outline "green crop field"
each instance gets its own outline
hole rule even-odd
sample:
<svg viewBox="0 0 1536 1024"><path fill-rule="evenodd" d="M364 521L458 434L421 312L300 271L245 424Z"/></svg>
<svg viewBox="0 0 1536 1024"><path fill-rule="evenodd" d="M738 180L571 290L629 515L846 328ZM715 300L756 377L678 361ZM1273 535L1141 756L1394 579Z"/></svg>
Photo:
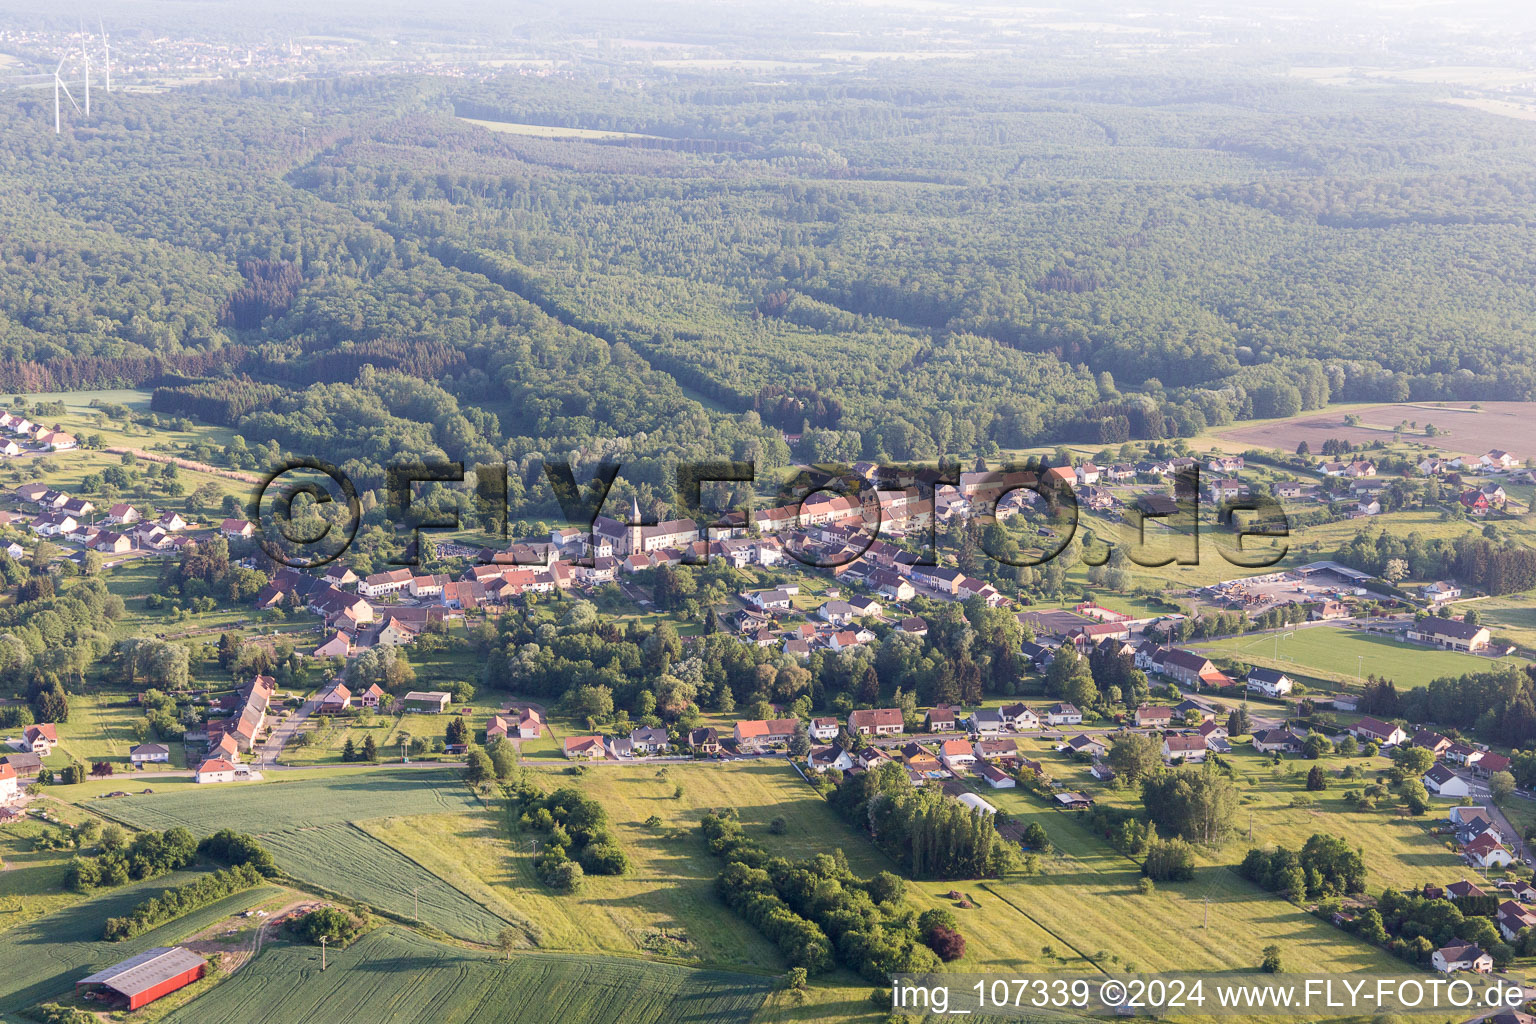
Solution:
<svg viewBox="0 0 1536 1024"><path fill-rule="evenodd" d="M268 781L250 785L180 788L178 792L87 801L85 806L94 812L137 828L163 830L180 824L201 835L225 827L252 833L359 821L394 815L432 814L471 810L484 806L452 771L437 769L374 769L366 772L327 772L290 780L281 772L268 773Z"/></svg>
<svg viewBox="0 0 1536 1024"><path fill-rule="evenodd" d="M143 900L197 877L188 871L134 884L54 910L45 916L0 934L0 1013L13 1013L38 1002L69 992L78 978L156 946L171 944L231 914L255 905L277 891L271 887L258 887L228 897L127 941L107 942L100 938L104 919L123 914Z"/></svg>
<svg viewBox="0 0 1536 1024"><path fill-rule="evenodd" d="M1316 627L1294 631L1278 642L1278 659L1273 636L1238 638L1193 646L1206 654L1231 657L1243 662L1278 668L1333 682L1353 682L1359 673L1365 676L1373 674L1390 678L1401 688L1423 687L1436 678L1490 670L1501 665L1524 666L1520 659L1495 659L1428 648L1345 627Z"/></svg>
<svg viewBox="0 0 1536 1024"><path fill-rule="evenodd" d="M348 823L258 833L261 843L271 851L279 866L294 879L357 899L373 907L408 919L417 914L422 923L459 938L489 943L509 924L529 928L516 912L504 906L493 911L376 838Z"/></svg>
<svg viewBox="0 0 1536 1024"><path fill-rule="evenodd" d="M329 952L327 972L320 973L319 948L282 942L272 943L251 963L187 1007L165 1017L166 1024L243 1024L256 1019L268 1024L332 1024L337 1021L387 1021L393 1024L664 1024L687 1022L747 1022L763 1003L773 980L758 976L694 970L673 965L604 958L519 953L508 962L429 941L394 927L372 932L347 949Z"/></svg>

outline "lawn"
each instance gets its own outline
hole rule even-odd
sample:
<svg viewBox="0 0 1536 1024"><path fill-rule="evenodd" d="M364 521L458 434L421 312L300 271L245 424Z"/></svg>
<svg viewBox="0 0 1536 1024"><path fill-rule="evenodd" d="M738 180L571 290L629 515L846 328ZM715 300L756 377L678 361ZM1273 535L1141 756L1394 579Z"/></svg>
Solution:
<svg viewBox="0 0 1536 1024"><path fill-rule="evenodd" d="M46 761L51 766L62 767L73 759L88 765L103 760L113 763L117 772L131 771L128 753L139 742L133 729L134 724L143 720L143 710L124 693L97 692L70 694L68 721L56 725L61 743ZM180 740L165 744L171 749L171 767L185 768L184 748Z"/></svg>
<svg viewBox="0 0 1536 1024"><path fill-rule="evenodd" d="M229 915L259 903L276 891L265 886L234 894L134 938L118 942L104 942L100 937L104 919L122 915L141 901L197 877L189 871L131 885L61 907L42 917L0 934L0 1012L11 1014L35 1003L68 993L78 978L156 946L171 945Z"/></svg>
<svg viewBox="0 0 1536 1024"><path fill-rule="evenodd" d="M206 787L182 786L179 791L89 801L82 806L94 812L136 828L162 830L179 825L201 835L226 827L254 834L272 830L274 826L300 828L361 821L393 815L415 815L460 812L484 806L452 770L394 768L371 766L355 770L329 769L322 773L270 772L262 783Z"/></svg>
<svg viewBox="0 0 1536 1024"><path fill-rule="evenodd" d="M1315 627L1296 630L1278 641L1278 658L1274 636L1242 637L1194 646L1196 650L1253 664L1294 672L1335 683L1355 683L1359 677L1373 674L1390 678L1402 689L1423 687L1435 678L1490 671L1501 665L1524 665L1519 659L1497 659L1439 650L1401 642L1348 627Z"/></svg>
<svg viewBox="0 0 1536 1024"><path fill-rule="evenodd" d="M519 953L507 961L441 944L392 927L372 932L348 948L328 952L328 970L321 975L319 948L282 941L268 945L254 961L184 1009L167 1016L166 1024L243 1024L254 1019L270 1024L327 1024L342 1020L385 1020L396 1024L650 1024L692 1021L747 1022L762 1004L772 981L758 976L694 970L678 966L620 959Z"/></svg>

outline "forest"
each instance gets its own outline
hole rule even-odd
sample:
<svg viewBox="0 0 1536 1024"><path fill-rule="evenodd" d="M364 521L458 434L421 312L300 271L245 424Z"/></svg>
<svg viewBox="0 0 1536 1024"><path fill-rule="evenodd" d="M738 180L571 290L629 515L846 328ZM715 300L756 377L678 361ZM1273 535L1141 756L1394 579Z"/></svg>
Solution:
<svg viewBox="0 0 1536 1024"><path fill-rule="evenodd" d="M1536 301L1525 229L1536 217L1536 126L1382 91L1345 95L1302 82L1126 69L1093 74L1064 62L1026 70L981 61L932 75L898 63L763 81L738 70L637 69L463 82L399 75L288 83L215 83L168 92L115 94L90 121L53 136L42 97L16 92L0 105L9 147L0 175L0 387L155 386L154 409L235 428L243 450L326 457L375 490L388 462L441 458L512 466L511 497L533 519L557 512L539 461L563 455L583 471L605 457L626 463L616 497L664 498L676 458L754 459L761 473L795 460L962 458L1069 440L1106 444L1183 437L1243 418L1281 416L1343 400L1536 398ZM647 139L548 138L488 131L462 117L643 133Z"/></svg>

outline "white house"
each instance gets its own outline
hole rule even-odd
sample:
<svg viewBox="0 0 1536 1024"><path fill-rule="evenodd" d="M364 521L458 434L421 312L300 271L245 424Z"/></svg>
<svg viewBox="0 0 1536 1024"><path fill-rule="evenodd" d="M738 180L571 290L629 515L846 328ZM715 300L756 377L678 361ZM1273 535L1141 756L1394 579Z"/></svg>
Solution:
<svg viewBox="0 0 1536 1024"><path fill-rule="evenodd" d="M130 749L130 760L132 764L137 765L148 763L167 763L170 759L170 752L168 747L162 744L154 743L145 743Z"/></svg>
<svg viewBox="0 0 1536 1024"><path fill-rule="evenodd" d="M834 717L820 717L811 719L808 731L811 738L817 741L826 742L836 738L840 729L839 721Z"/></svg>
<svg viewBox="0 0 1536 1024"><path fill-rule="evenodd" d="M1492 972L1493 964L1492 957L1475 944L1454 941L1450 944L1435 951L1432 957L1433 966L1440 972L1449 973L1463 970L1486 974Z"/></svg>
<svg viewBox="0 0 1536 1024"><path fill-rule="evenodd" d="M0 763L0 804L7 803L16 798L18 791L18 778L14 768L9 763Z"/></svg>
<svg viewBox="0 0 1536 1024"><path fill-rule="evenodd" d="M1046 722L1053 726L1082 724L1082 712L1070 703L1062 702L1053 705L1046 711Z"/></svg>
<svg viewBox="0 0 1536 1024"><path fill-rule="evenodd" d="M1249 691L1261 693L1270 697L1279 697L1288 694L1292 691L1294 683L1288 675L1277 670L1264 668L1253 668L1247 675L1246 685Z"/></svg>
<svg viewBox="0 0 1536 1024"><path fill-rule="evenodd" d="M219 758L211 758L201 763L196 771L195 781L200 784L234 782L236 774L236 766L229 761Z"/></svg>
<svg viewBox="0 0 1536 1024"><path fill-rule="evenodd" d="M1423 783L1429 792L1442 798L1459 799L1471 796L1470 784L1444 764L1436 764L1423 778Z"/></svg>

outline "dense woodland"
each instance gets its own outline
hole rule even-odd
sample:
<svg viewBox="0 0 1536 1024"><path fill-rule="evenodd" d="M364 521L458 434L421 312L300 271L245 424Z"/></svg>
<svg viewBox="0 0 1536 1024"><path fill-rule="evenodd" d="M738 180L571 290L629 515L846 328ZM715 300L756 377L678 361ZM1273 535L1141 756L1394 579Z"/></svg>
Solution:
<svg viewBox="0 0 1536 1024"><path fill-rule="evenodd" d="M366 78L287 85L232 84L114 97L60 138L46 130L42 95L15 94L0 110L10 146L0 167L0 376L15 386L157 384L156 409L236 426L246 439L341 463L374 488L389 460L445 457L513 465L512 496L536 516L554 511L540 458L620 459L644 499L665 493L665 459L747 457L768 469L794 459L923 458L1085 438L1108 443L1179 436L1246 417L1283 415L1343 399L1536 397L1536 342L1525 231L1535 216L1536 126L1391 95L1136 72L1088 77L1062 68L949 67L941 77L898 65L766 82L725 70L518 78L452 86L423 79ZM454 115L643 133L650 138L589 141L491 133Z"/></svg>

